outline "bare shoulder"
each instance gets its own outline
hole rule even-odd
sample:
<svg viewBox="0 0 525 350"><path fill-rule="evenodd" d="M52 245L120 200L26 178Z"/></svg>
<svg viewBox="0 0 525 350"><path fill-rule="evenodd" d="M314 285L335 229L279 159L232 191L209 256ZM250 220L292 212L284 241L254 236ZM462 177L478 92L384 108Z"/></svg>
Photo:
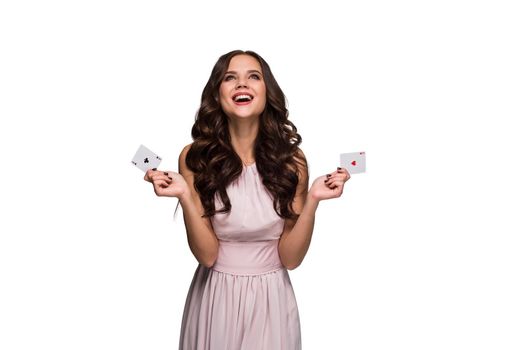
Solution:
<svg viewBox="0 0 525 350"><path fill-rule="evenodd" d="M298 193L302 193L307 189L308 185L309 177L308 170L308 166L306 157L303 151L298 147L297 150L296 154L294 157L295 160L298 168L299 174Z"/></svg>
<svg viewBox="0 0 525 350"><path fill-rule="evenodd" d="M183 176L189 187L191 192L192 197L199 211L200 215L203 215L204 211L202 203L199 195L196 190L194 185L195 177L193 172L187 167L186 162L186 158L189 150L192 144L187 144L182 150L179 157L179 173ZM208 227L212 227L208 219L204 220L208 226Z"/></svg>
<svg viewBox="0 0 525 350"><path fill-rule="evenodd" d="M296 163L301 174L304 174L308 175L308 168L307 159L303 151L298 147L296 153L294 157Z"/></svg>
<svg viewBox="0 0 525 350"><path fill-rule="evenodd" d="M198 214L202 217L207 228L213 232L213 229L210 218L206 217L204 218L203 216L205 212L204 208L201 201L200 197L196 190L194 183L195 179L194 174L186 165L186 158L189 151L192 145L192 143L185 146L182 150L179 157L179 173L185 180L188 185L192 198L197 210ZM185 217L185 225L186 223L186 215Z"/></svg>
<svg viewBox="0 0 525 350"><path fill-rule="evenodd" d="M190 148L191 148L192 143L185 146L184 147L181 152L179 156L178 164L179 166L179 173L185 177L185 179L188 175L193 177L193 173L186 165L186 158Z"/></svg>
<svg viewBox="0 0 525 350"><path fill-rule="evenodd" d="M180 154L179 159L180 161L181 159L185 160L187 154L193 143L191 143L185 146L184 146Z"/></svg>
<svg viewBox="0 0 525 350"><path fill-rule="evenodd" d="M295 159L301 163L306 160L306 157L304 153L301 148L297 147L297 150L294 156Z"/></svg>

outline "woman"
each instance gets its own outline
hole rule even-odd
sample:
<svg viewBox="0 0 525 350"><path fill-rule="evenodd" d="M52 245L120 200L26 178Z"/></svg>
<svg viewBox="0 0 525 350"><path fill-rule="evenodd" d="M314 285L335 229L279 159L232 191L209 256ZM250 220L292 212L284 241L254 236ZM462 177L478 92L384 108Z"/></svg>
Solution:
<svg viewBox="0 0 525 350"><path fill-rule="evenodd" d="M308 190L308 170L306 158L298 146L302 139L289 119L284 95L265 60L254 52L236 50L220 56L203 91L200 107L192 131L193 143L184 147L179 158L179 173L169 171L149 170L143 179L152 183L157 196L178 197L183 209L189 247L199 263L189 290L182 320L180 343L180 350L231 350L250 349L294 350L301 348L300 321L294 293L287 271L299 266L308 250L313 230L316 209L320 201L341 196L345 182L350 178L348 171L342 168L316 179Z"/></svg>

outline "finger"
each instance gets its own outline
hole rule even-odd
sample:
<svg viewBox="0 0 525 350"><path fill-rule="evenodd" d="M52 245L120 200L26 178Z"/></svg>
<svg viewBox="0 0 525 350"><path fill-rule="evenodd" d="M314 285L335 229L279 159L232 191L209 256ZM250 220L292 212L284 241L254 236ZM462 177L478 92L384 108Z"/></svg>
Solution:
<svg viewBox="0 0 525 350"><path fill-rule="evenodd" d="M341 185L335 184L331 189L336 197L340 197L342 195L343 191L343 186Z"/></svg>
<svg viewBox="0 0 525 350"><path fill-rule="evenodd" d="M157 173L156 168L154 169L148 169L145 174L144 179L145 181L152 182L152 176L156 174Z"/></svg>
<svg viewBox="0 0 525 350"><path fill-rule="evenodd" d="M327 173L325 180L324 180L326 185L328 186L332 185L335 181L344 181L344 175L340 174L335 174L328 177L328 175Z"/></svg>
<svg viewBox="0 0 525 350"><path fill-rule="evenodd" d="M325 175L329 178L331 178L338 174L338 172L336 171L333 172Z"/></svg>
<svg viewBox="0 0 525 350"><path fill-rule="evenodd" d="M351 177L350 174L346 168L344 168L338 167L337 173L346 175L348 178L346 179L349 179Z"/></svg>
<svg viewBox="0 0 525 350"><path fill-rule="evenodd" d="M336 188L337 187L342 187L344 185L344 181L340 180L335 180L328 186L332 189Z"/></svg>
<svg viewBox="0 0 525 350"><path fill-rule="evenodd" d="M170 186L169 185L166 181L156 181L154 184L154 189L156 194L158 195L162 193L162 190Z"/></svg>
<svg viewBox="0 0 525 350"><path fill-rule="evenodd" d="M157 179L153 182L156 184L162 184L169 185L171 182L172 181L166 178L159 178L161 179Z"/></svg>
<svg viewBox="0 0 525 350"><path fill-rule="evenodd" d="M166 179L166 181L171 182L169 181L173 180L173 174L170 172L164 172L163 174L165 175Z"/></svg>
<svg viewBox="0 0 525 350"><path fill-rule="evenodd" d="M333 182L334 180L335 179L326 177L324 180L325 185L329 187Z"/></svg>
<svg viewBox="0 0 525 350"><path fill-rule="evenodd" d="M152 175L152 180L155 181L159 180L163 180L167 182L170 182L174 179L170 176L161 174L157 174L153 176Z"/></svg>
<svg viewBox="0 0 525 350"><path fill-rule="evenodd" d="M153 170L155 169L149 169L146 171L146 175L150 177L150 176L155 175L153 174L160 172L155 170L157 169Z"/></svg>
<svg viewBox="0 0 525 350"><path fill-rule="evenodd" d="M331 178L338 174L338 172L336 171L333 172L325 174L326 179L327 178Z"/></svg>
<svg viewBox="0 0 525 350"><path fill-rule="evenodd" d="M330 177L334 179L335 180L339 180L344 182L350 179L350 175L343 172L338 172L337 174L332 177Z"/></svg>
<svg viewBox="0 0 525 350"><path fill-rule="evenodd" d="M339 180L335 180L331 182L328 186L331 188L338 187L342 185L343 183L344 182Z"/></svg>
<svg viewBox="0 0 525 350"><path fill-rule="evenodd" d="M330 177L330 179L345 181L343 180L346 178L346 174L342 173L336 172L337 173Z"/></svg>
<svg viewBox="0 0 525 350"><path fill-rule="evenodd" d="M174 171L166 171L162 173L168 176L173 177L177 175L178 175L178 173Z"/></svg>

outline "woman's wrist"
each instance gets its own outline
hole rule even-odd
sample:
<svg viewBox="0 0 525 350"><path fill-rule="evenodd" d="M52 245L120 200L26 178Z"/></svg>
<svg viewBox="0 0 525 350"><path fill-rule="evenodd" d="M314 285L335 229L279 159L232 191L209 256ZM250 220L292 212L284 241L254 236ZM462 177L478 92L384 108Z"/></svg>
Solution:
<svg viewBox="0 0 525 350"><path fill-rule="evenodd" d="M318 205L319 205L320 199L317 198L309 191L306 199L305 206L308 204L314 208L314 210L317 209Z"/></svg>
<svg viewBox="0 0 525 350"><path fill-rule="evenodd" d="M179 196L179 200L182 206L192 201L192 199L190 191L187 191L185 192Z"/></svg>

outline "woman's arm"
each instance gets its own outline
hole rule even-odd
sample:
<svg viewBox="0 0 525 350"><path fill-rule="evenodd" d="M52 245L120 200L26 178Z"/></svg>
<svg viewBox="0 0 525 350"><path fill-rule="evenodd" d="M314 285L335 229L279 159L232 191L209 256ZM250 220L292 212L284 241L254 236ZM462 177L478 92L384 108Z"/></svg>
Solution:
<svg viewBox="0 0 525 350"><path fill-rule="evenodd" d="M191 145L186 145L179 156L179 173L183 176L189 187L189 193L185 193L179 198L183 211L184 221L186 229L188 242L190 249L200 264L209 267L213 266L216 260L218 252L218 240L212 227L210 219L201 217L205 213L199 196L194 187L194 175L192 171L188 169L185 162L186 156Z"/></svg>
<svg viewBox="0 0 525 350"><path fill-rule="evenodd" d="M308 250L311 241L315 220L315 213L319 202L308 196L308 178L309 180L308 169L303 165L298 163L299 169L299 180L294 199L292 205L294 212L300 214L296 220L292 219L285 219L285 223L278 247L280 259L284 267L290 270L294 269L300 265ZM299 148L299 151L302 155L302 151Z"/></svg>
<svg viewBox="0 0 525 350"><path fill-rule="evenodd" d="M313 232L315 220L315 213L321 200L340 197L343 190L344 184L350 177L346 169L340 169L326 176L318 177L311 186L310 191L307 190L309 180L308 169L299 163L299 181L292 206L294 211L300 215L296 220L286 219L284 228L279 243L279 254L282 264L289 270L297 268L303 260L308 250L311 240ZM302 155L302 150L298 150Z"/></svg>

